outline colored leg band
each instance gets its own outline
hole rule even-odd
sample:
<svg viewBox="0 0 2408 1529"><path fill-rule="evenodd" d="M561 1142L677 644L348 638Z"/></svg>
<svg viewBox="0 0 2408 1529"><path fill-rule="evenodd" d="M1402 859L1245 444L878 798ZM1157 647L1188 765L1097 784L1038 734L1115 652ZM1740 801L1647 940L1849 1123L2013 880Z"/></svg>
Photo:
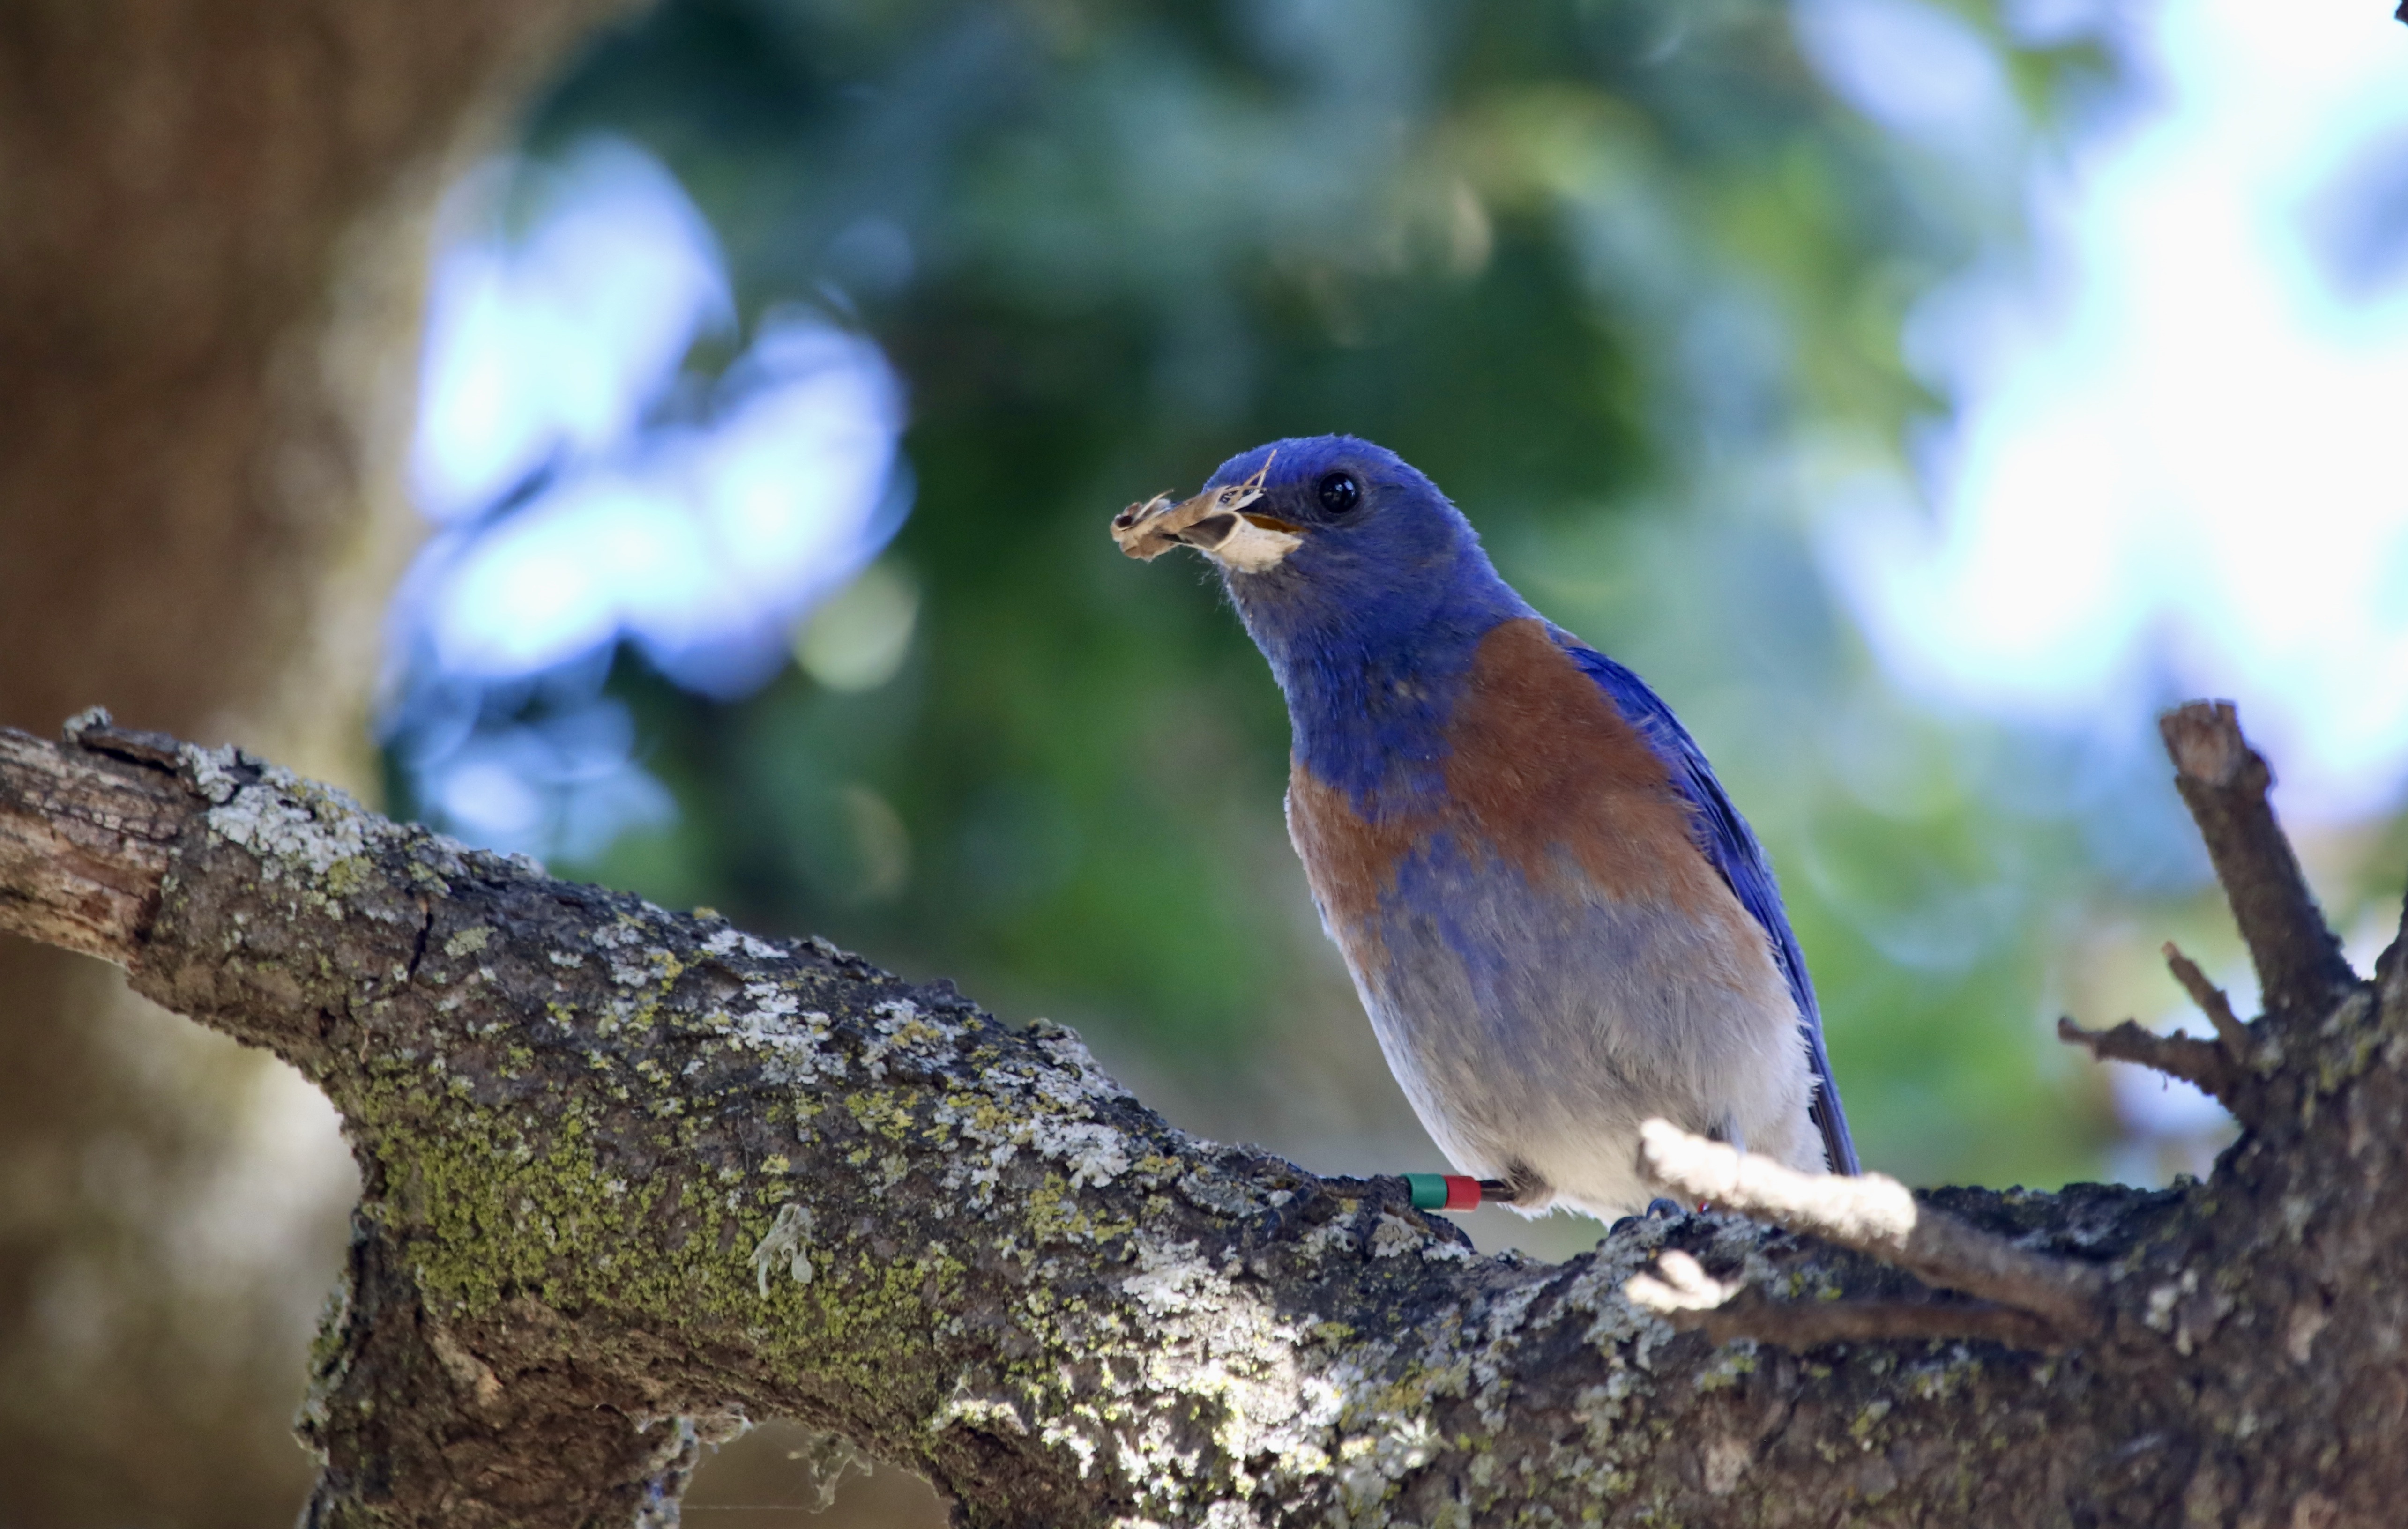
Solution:
<svg viewBox="0 0 2408 1529"><path fill-rule="evenodd" d="M1408 1183L1412 1203L1418 1209L1466 1211L1476 1208L1482 1202L1481 1180L1465 1176L1430 1174L1407 1174L1402 1176Z"/></svg>

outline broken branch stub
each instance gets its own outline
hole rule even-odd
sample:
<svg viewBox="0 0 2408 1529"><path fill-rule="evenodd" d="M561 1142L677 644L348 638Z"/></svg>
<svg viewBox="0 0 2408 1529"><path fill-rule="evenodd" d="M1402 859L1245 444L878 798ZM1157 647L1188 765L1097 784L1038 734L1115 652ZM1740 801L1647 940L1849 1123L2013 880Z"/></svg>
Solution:
<svg viewBox="0 0 2408 1529"><path fill-rule="evenodd" d="M2246 1068L2255 1059L2257 1048L2247 1024L2237 1017L2226 993L2211 982L2200 968L2170 940L2160 950L2178 983L2208 1017L2225 1050L2234 1064Z"/></svg>
<svg viewBox="0 0 2408 1529"><path fill-rule="evenodd" d="M2162 715L2160 734L2176 769L2176 787L2199 829L2260 980L2266 1013L2289 1025L2320 1017L2357 979L2308 888L2292 847L2276 821L2267 795L2273 775L2239 729L2234 706L2227 701L2193 701Z"/></svg>

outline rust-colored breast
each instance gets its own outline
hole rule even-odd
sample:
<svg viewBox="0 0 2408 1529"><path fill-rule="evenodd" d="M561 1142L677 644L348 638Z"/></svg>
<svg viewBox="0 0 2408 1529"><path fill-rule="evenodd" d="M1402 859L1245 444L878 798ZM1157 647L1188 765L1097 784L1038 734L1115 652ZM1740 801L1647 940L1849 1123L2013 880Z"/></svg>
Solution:
<svg viewBox="0 0 2408 1529"><path fill-rule="evenodd" d="M1663 901L1695 913L1727 897L1727 889L1694 841L1690 806L1672 784L1666 767L1600 687L1565 653L1538 621L1515 621L1493 629L1477 650L1469 682L1448 734L1447 792L1493 850L1539 882L1556 873L1558 852L1567 852L1597 891L1620 902Z"/></svg>
<svg viewBox="0 0 2408 1529"><path fill-rule="evenodd" d="M1473 865L1492 855L1518 868L1534 885L1623 902L1666 904L1715 920L1737 905L1692 838L1690 810L1661 763L1597 684L1560 650L1541 622L1526 620L1502 623L1483 639L1446 734L1443 800L1376 822L1365 820L1346 794L1319 781L1298 762L1291 771L1290 831L1316 895L1333 922L1360 926L1371 919L1404 859L1443 836ZM1575 873L1585 887L1563 884Z"/></svg>
<svg viewBox="0 0 2408 1529"><path fill-rule="evenodd" d="M1323 783L1297 760L1292 765L1287 811L1290 835L1314 894L1340 944L1354 953L1348 932L1367 930L1383 891L1394 883L1398 866L1438 822L1436 813L1371 823L1358 813L1345 793Z"/></svg>

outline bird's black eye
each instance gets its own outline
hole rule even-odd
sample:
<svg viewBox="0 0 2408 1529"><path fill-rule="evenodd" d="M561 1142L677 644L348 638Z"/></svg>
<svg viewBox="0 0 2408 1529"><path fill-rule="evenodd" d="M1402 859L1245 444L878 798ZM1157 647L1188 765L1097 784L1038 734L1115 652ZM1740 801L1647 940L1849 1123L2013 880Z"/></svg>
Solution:
<svg viewBox="0 0 2408 1529"><path fill-rule="evenodd" d="M1321 478L1315 489L1322 507L1334 514L1343 514L1355 507L1360 497L1359 486L1352 475L1342 472L1335 472Z"/></svg>

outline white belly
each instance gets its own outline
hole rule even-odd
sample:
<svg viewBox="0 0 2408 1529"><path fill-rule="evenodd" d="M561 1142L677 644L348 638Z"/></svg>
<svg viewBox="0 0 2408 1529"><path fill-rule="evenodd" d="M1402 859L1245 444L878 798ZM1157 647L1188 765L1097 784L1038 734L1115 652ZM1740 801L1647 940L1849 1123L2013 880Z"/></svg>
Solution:
<svg viewBox="0 0 2408 1529"><path fill-rule="evenodd" d="M1809 1111L1811 1071L1795 1006L1760 931L1733 900L1728 917L1702 921L1662 907L1536 893L1518 872L1492 861L1472 875L1415 877L1412 902L1385 895L1377 913L1354 927L1334 927L1390 1067L1434 1140L1462 1173L1543 1185L1516 1208L1531 1214L1565 1205L1608 1220L1641 1210L1656 1192L1637 1173L1637 1126L1653 1116L1737 1143L1812 1172L1825 1165Z"/></svg>

